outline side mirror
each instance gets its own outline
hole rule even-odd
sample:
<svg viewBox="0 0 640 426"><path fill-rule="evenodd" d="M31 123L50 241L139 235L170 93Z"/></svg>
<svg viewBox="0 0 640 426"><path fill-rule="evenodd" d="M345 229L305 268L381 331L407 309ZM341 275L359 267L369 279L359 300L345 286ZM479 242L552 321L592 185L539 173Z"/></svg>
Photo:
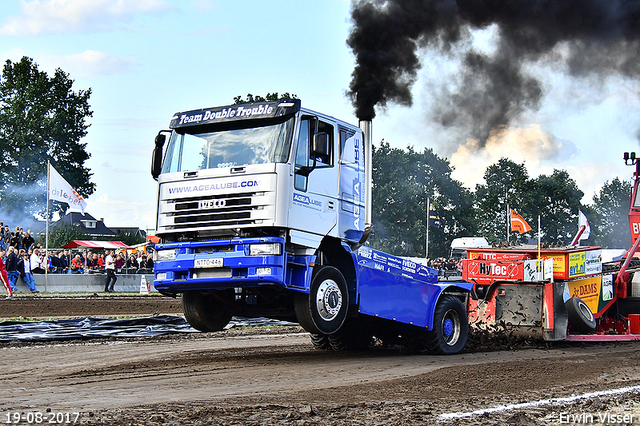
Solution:
<svg viewBox="0 0 640 426"><path fill-rule="evenodd" d="M155 146L153 150L152 155L151 174L153 179L157 181L161 171L162 163L163 149L166 139L166 135L161 132L155 137Z"/></svg>
<svg viewBox="0 0 640 426"><path fill-rule="evenodd" d="M313 162L311 166L304 166L297 170L297 174L307 177L317 167L317 162L326 163L330 154L330 147L328 134L324 132L314 134L310 149Z"/></svg>

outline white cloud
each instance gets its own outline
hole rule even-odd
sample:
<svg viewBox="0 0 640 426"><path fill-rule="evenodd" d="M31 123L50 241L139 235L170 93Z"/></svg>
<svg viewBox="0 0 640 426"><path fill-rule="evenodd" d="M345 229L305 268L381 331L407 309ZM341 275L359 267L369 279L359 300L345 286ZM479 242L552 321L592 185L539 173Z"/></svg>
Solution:
<svg viewBox="0 0 640 426"><path fill-rule="evenodd" d="M155 203L136 200L132 200L125 196L118 198L113 198L105 193L100 194L94 194L87 199L87 213L97 218L103 218L104 222L107 227L129 226L138 226L142 229L151 228L155 228L155 218L156 208Z"/></svg>
<svg viewBox="0 0 640 426"><path fill-rule="evenodd" d="M59 68L70 74L72 79L81 78L90 78L99 76L128 74L134 72L134 68L141 65L135 57L119 57L109 52L103 52L91 50L87 50L81 53L60 56L47 54L36 54L30 53L18 48L0 53L0 57L6 58L14 62L19 62L23 56L31 56L38 65L39 70L47 72L51 77L57 68Z"/></svg>
<svg viewBox="0 0 640 426"><path fill-rule="evenodd" d="M484 183L483 176L488 166L495 164L502 158L507 158L519 164L524 163L530 178L535 178L543 174L548 175L552 174L554 168L566 170L571 178L576 181L578 188L584 192L582 202L586 204L592 203L593 195L599 192L606 181L610 181L617 177L624 180L629 178L630 172L623 167L622 160L619 164L586 162L571 163L577 156L577 148L569 141L556 139L551 133L543 131L537 124L528 127L511 129L504 129L493 132L487 142L485 147L481 147L477 140L469 140L456 151L451 157L450 164L456 168L452 173L452 177L460 181L468 188L475 189L475 185Z"/></svg>
<svg viewBox="0 0 640 426"><path fill-rule="evenodd" d="M87 31L107 31L121 22L130 20L135 14L161 12L173 7L164 0L34 0L28 1L22 0L21 15L8 17L0 30L0 36L17 36L59 33L75 33Z"/></svg>
<svg viewBox="0 0 640 426"><path fill-rule="evenodd" d="M615 164L609 163L581 163L575 166L571 165L563 168L568 172L570 177L576 181L578 188L584 192L582 202L585 204L591 204L593 201L593 196L599 193L606 181L611 181L617 177L621 180L630 181L632 172L631 168L624 167L624 163L621 159L620 162Z"/></svg>
<svg viewBox="0 0 640 426"><path fill-rule="evenodd" d="M498 162L502 158L508 158L519 164L524 162L530 176L536 176L542 173L549 173L560 159L569 160L578 152L575 145L569 141L556 139L550 132L543 131L537 124L525 127L493 130L484 147L476 140L468 139L466 144L459 146L456 152L452 154L450 162L455 169L451 176L470 188L474 188L476 184L484 183L483 175L487 167Z"/></svg>
<svg viewBox="0 0 640 426"><path fill-rule="evenodd" d="M133 68L139 65L138 61L134 58L128 57L119 57L111 53L89 50L81 53L69 55L57 58L56 62L61 65L58 66L75 77L90 77L119 74L126 74L132 72Z"/></svg>
<svg viewBox="0 0 640 426"><path fill-rule="evenodd" d="M197 10L202 11L209 11L215 8L216 8L216 6L214 2L210 0L195 0L190 2L191 7L192 7Z"/></svg>

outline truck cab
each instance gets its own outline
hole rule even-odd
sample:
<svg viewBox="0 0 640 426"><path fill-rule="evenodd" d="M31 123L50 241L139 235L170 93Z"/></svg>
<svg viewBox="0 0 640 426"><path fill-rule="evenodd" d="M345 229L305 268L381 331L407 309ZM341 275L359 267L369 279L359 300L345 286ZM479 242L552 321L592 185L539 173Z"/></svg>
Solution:
<svg viewBox="0 0 640 426"><path fill-rule="evenodd" d="M364 227L364 173L362 145L362 133L359 128L330 117L301 108L299 99L291 101L229 106L176 113L171 121L168 144L160 170L154 171L159 183L157 234L165 242L204 240L215 237L264 236L282 236L283 231L290 231L286 237L305 247L317 248L323 237L329 236L356 243L361 238Z"/></svg>

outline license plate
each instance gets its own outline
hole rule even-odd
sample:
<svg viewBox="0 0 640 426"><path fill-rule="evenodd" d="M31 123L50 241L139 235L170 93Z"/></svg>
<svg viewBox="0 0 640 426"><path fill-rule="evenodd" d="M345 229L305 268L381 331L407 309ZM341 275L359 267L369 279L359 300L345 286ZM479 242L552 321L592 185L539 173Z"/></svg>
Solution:
<svg viewBox="0 0 640 426"><path fill-rule="evenodd" d="M223 258L213 258L209 259L195 259L194 267L197 268L211 268L222 267L223 265Z"/></svg>

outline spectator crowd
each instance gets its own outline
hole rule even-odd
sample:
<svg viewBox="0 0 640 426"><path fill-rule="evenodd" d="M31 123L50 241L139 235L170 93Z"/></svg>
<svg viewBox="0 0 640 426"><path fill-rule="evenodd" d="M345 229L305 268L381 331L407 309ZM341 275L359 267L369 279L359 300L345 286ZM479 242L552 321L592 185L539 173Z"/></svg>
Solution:
<svg viewBox="0 0 640 426"><path fill-rule="evenodd" d="M106 250L102 252L87 250L55 250L47 252L40 244L35 242L30 230L25 231L18 226L12 232L7 224L0 222L0 258L4 267L10 288L6 288L10 297L16 290L16 286L19 276L23 280L31 292L37 293L33 274L82 274L105 273L106 257L112 256L115 272L122 273L153 273L153 259L152 254L139 250L130 253L125 250L117 252Z"/></svg>
<svg viewBox="0 0 640 426"><path fill-rule="evenodd" d="M427 259L427 266L431 267L438 270L440 276L444 276L446 277L456 275L460 275L462 271L462 263L461 259L455 259L453 258L447 259L443 257L438 257L440 258Z"/></svg>

